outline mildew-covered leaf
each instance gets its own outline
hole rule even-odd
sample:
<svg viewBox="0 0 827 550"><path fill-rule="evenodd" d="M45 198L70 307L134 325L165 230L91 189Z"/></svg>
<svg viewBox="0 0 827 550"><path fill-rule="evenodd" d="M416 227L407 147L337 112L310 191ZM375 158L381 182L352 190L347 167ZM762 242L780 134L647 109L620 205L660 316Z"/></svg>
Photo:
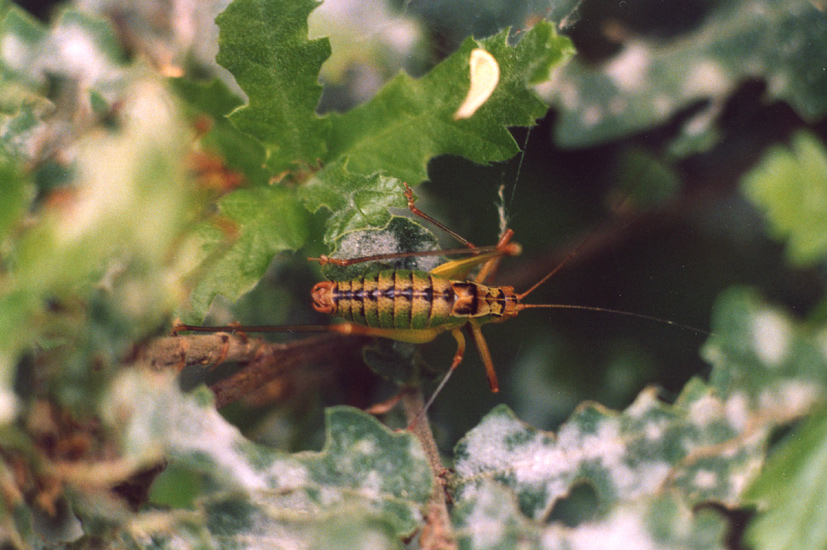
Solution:
<svg viewBox="0 0 827 550"><path fill-rule="evenodd" d="M155 523L155 532L142 535L180 541L187 525L195 527L193 536L221 548L313 548L314 540L334 540L337 533L346 540L386 540L394 544L414 531L422 520L421 510L432 492L431 469L417 440L408 432L394 433L367 414L343 406L326 411L326 442L322 451L293 454L276 451L248 441L215 411L208 390L201 390L192 395L181 395L173 376L133 372L121 377L105 405L104 412L122 434L123 455L135 464L151 464L162 459L201 476L202 493L186 503L195 510L183 516L171 510L164 522ZM162 512L157 511L137 516L133 522L136 532L147 528L145 520ZM366 547L367 542L352 547Z"/></svg>
<svg viewBox="0 0 827 550"><path fill-rule="evenodd" d="M764 157L761 163L744 176L741 187L744 193L755 205L764 210L768 219L768 232L777 239L786 241L786 253L792 264L799 265L812 265L822 260L827 254L827 149L814 135L802 133L794 136L790 148L778 147L770 150Z"/></svg>
<svg viewBox="0 0 827 550"><path fill-rule="evenodd" d="M5 14L0 27L0 72L4 80L0 102L5 109L12 109L23 104L34 104L45 108L44 98L50 78L61 77L79 82L85 90L93 89L108 100L114 99L119 90L123 67L123 54L111 26L101 19L73 9L64 9L51 28L45 29L25 12L13 6ZM87 104L92 97L85 97Z"/></svg>
<svg viewBox="0 0 827 550"><path fill-rule="evenodd" d="M398 216L391 216L386 226L380 229L349 232L335 243L334 257L347 259L363 257L368 255L436 251L440 250L438 242L431 231L409 218ZM324 276L331 280L342 280L385 269L406 269L429 271L444 261L444 255L414 256L357 263L350 266L338 266L331 263L323 267Z"/></svg>
<svg viewBox="0 0 827 550"><path fill-rule="evenodd" d="M456 449L455 500L461 508L478 505L480 491L488 491L485 485L494 483L505 489L524 517L497 524L505 533L511 522L547 522L556 504L568 496L577 485L586 483L595 493L601 523L630 506L658 507L657 500L669 494L680 507L690 509L711 502L734 508L744 504L746 489L761 471L772 429L806 415L823 401L827 384L827 337L822 329L809 329L792 322L784 313L761 302L753 291L735 288L719 298L713 323L713 334L704 348L704 355L713 365L710 385L695 378L687 384L673 405L661 401L653 389L644 390L626 410L617 413L592 403L582 404L554 435L520 422L506 406L497 407L460 441ZM811 486L823 487L820 465L806 468ZM477 513L494 504L487 502Z"/></svg>
<svg viewBox="0 0 827 550"><path fill-rule="evenodd" d="M596 548L603 550L666 549L675 550L701 550L724 549L725 521L713 512L703 510L697 513L669 493L646 502L620 504L603 518L574 526L532 520L522 515L513 497L503 486L487 481L480 484L469 497L464 499L454 510L453 518L459 545L462 550L517 550L590 550Z"/></svg>
<svg viewBox="0 0 827 550"><path fill-rule="evenodd" d="M766 434L761 430L747 441L739 439L743 434L730 423L725 406L702 381L696 380L687 386L674 406L658 400L654 390L647 390L623 413L612 412L596 404L583 404L554 436L520 422L506 406L497 407L460 441L456 449L457 499L462 502L485 480L499 481L513 490L522 513L533 520L542 520L550 514L555 503L566 496L575 484L585 482L592 486L597 496L599 507L605 514L621 503L650 499L668 489L677 490L688 503L712 501L735 504L745 484L760 466Z"/></svg>
<svg viewBox="0 0 827 550"><path fill-rule="evenodd" d="M782 309L764 304L755 291L744 288L733 288L723 294L716 304L713 317L713 335L702 349L702 355L713 367L709 382L730 402L733 414L743 415L739 423L748 423L750 411L774 410L775 422L781 422L806 414L814 405L823 400L827 379L827 335L824 328L808 328L795 322Z"/></svg>
<svg viewBox="0 0 827 550"><path fill-rule="evenodd" d="M768 0L737 0L728 2L717 2L700 27L670 41L635 38L627 40L622 49L606 62L595 66L577 60L562 70L552 92L562 112L555 130L555 140L565 147L581 147L614 139L659 124L693 102L711 100L709 107L694 116L683 129L685 140L708 142L713 121L727 97L739 83L749 78L760 78L767 81L769 95L788 101L803 117L814 120L827 112L827 74L823 69L827 61L827 14L809 0L794 0L781 3Z"/></svg>

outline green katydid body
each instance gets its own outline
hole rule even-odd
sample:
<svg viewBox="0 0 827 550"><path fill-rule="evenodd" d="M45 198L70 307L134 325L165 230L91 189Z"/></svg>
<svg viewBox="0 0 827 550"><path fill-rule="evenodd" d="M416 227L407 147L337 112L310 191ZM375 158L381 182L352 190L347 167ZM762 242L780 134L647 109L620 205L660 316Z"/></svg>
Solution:
<svg viewBox="0 0 827 550"><path fill-rule="evenodd" d="M385 270L348 280L319 282L312 289L313 307L318 311L335 315L345 319L346 323L330 326L331 331L347 334L365 334L413 343L429 342L449 330L456 340L458 347L451 365L451 371L461 362L465 348L465 340L460 328L467 327L475 341L487 373L491 389L496 392L500 388L487 346L480 330L482 324L501 321L516 316L522 308L519 295L510 287L487 286L482 283L503 256L517 255L522 250L518 244L509 242L514 232L507 230L497 245L487 250L475 249L476 256L450 261L428 272L407 270ZM470 270L482 266L474 281L464 280ZM325 258L323 262L348 262Z"/></svg>
<svg viewBox="0 0 827 550"><path fill-rule="evenodd" d="M396 339L403 341L408 330L433 332L431 339L440 332L462 326L472 319L478 325L516 316L518 302L513 288L488 286L470 281L456 281L430 272L401 270L386 270L345 281L329 281L318 283L313 290L314 308L318 311L336 315L348 321L369 327L403 330ZM422 342L422 337L415 337L413 341Z"/></svg>

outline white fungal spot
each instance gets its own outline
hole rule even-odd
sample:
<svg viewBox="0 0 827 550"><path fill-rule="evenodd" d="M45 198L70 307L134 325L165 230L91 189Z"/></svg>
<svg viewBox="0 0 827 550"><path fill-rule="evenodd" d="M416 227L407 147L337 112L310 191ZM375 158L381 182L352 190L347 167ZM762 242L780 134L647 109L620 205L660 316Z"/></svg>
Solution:
<svg viewBox="0 0 827 550"><path fill-rule="evenodd" d="M16 71L22 71L25 67L25 63L29 60L28 53L28 46L17 36L13 34L5 34L0 42L0 57L7 66Z"/></svg>
<svg viewBox="0 0 827 550"><path fill-rule="evenodd" d="M785 360L789 351L791 335L791 328L789 322L778 313L766 311L758 314L753 321L752 331L753 335L753 344L759 357L766 366L777 367Z"/></svg>
<svg viewBox="0 0 827 550"><path fill-rule="evenodd" d="M674 107L672 99L668 96L664 94L659 94L654 97L652 104L653 109L656 114L660 116L664 116L668 114L672 111Z"/></svg>
<svg viewBox="0 0 827 550"><path fill-rule="evenodd" d="M9 423L14 420L17 410L17 398L13 392L7 389L3 388L0 391L0 426Z"/></svg>
<svg viewBox="0 0 827 550"><path fill-rule="evenodd" d="M714 421L722 417L723 413L722 403L718 399L711 395L706 395L692 403L688 412L688 416L691 422L696 425L702 427L707 426Z"/></svg>
<svg viewBox="0 0 827 550"><path fill-rule="evenodd" d="M640 510L630 509L620 509L605 520L597 523L580 525L572 531L569 539L572 547L581 550L653 550L661 546L653 538L643 520L644 516ZM551 543L543 547L552 547Z"/></svg>
<svg viewBox="0 0 827 550"><path fill-rule="evenodd" d="M500 72L498 62L490 53L483 49L477 48L472 51L470 57L470 87L467 95L463 103L454 114L454 120L470 118L489 98L495 90L499 80Z"/></svg>
<svg viewBox="0 0 827 550"><path fill-rule="evenodd" d="M742 392L736 392L729 397L724 404L726 418L731 427L736 431L740 432L746 429L750 420L749 402L746 395Z"/></svg>
<svg viewBox="0 0 827 550"><path fill-rule="evenodd" d="M700 470L695 474L694 485L700 489L712 489L717 486L718 478L717 474L715 472L708 470Z"/></svg>
<svg viewBox="0 0 827 550"><path fill-rule="evenodd" d="M725 72L717 63L707 60L695 64L690 68L687 77L685 89L691 95L707 95L716 96L725 93L729 88L729 80Z"/></svg>
<svg viewBox="0 0 827 550"><path fill-rule="evenodd" d="M645 85L647 78L647 73L651 63L651 57L649 49L645 45L632 43L620 54L605 66L605 72L619 89L625 92L631 92L639 90Z"/></svg>
<svg viewBox="0 0 827 550"><path fill-rule="evenodd" d="M591 105L586 107L583 111L582 118L583 125L587 127L591 127L596 125L602 121L603 117L603 111L599 106Z"/></svg>

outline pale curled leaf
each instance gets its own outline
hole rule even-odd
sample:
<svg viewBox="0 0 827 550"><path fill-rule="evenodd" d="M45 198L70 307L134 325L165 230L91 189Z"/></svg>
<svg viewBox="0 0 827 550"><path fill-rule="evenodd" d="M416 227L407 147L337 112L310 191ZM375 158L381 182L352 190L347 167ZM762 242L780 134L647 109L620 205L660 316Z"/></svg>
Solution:
<svg viewBox="0 0 827 550"><path fill-rule="evenodd" d="M500 75L499 66L495 58L483 49L477 48L471 52L470 61L470 86L466 98L454 114L454 120L469 118L488 100L498 84Z"/></svg>

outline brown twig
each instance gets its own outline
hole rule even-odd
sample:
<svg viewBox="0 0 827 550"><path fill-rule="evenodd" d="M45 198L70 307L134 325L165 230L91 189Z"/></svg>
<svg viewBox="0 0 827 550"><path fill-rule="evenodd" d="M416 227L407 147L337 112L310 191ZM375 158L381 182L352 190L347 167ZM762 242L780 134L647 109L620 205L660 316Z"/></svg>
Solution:
<svg viewBox="0 0 827 550"><path fill-rule="evenodd" d="M451 524L445 488L448 471L441 463L438 449L426 415L419 416L425 403L420 386L413 386L402 393L402 401L408 423L411 427L414 434L420 442L431 466L435 482L434 490L429 501L424 525L420 535L420 547L424 550L454 550L458 547Z"/></svg>
<svg viewBox="0 0 827 550"><path fill-rule="evenodd" d="M286 343L273 343L258 339L252 339L242 334L217 333L204 335L191 335L160 338L150 343L141 353L142 359L152 367L157 369L172 368L179 370L194 366L210 368L225 362L237 362L243 365L240 370L210 386L215 395L216 407L220 408L260 389L266 384L281 377L293 374L310 365L335 365L343 347L364 345L365 339L358 337L344 337L333 334L304 338Z"/></svg>

